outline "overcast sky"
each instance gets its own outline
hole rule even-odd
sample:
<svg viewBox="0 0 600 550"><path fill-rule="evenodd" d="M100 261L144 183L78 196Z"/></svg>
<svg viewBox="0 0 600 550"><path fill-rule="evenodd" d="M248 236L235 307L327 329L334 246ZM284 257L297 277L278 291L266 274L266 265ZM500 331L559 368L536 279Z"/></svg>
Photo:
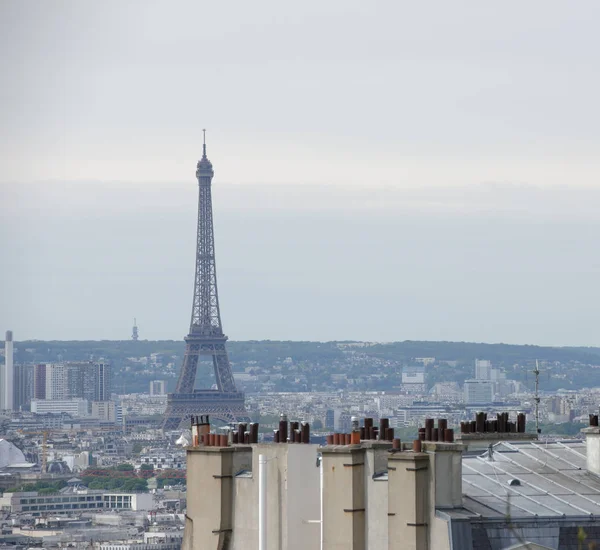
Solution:
<svg viewBox="0 0 600 550"><path fill-rule="evenodd" d="M188 330L193 284L196 201L195 164L201 152L201 128L208 127L209 155L215 167L214 198L219 286L225 332L233 339L354 339L375 340L434 339L572 345L600 345L600 109L600 35L598 2L374 2L330 1L289 5L278 2L36 2L4 0L0 7L0 330L14 329L16 340L129 338L133 316L137 317L142 339L181 338Z"/></svg>

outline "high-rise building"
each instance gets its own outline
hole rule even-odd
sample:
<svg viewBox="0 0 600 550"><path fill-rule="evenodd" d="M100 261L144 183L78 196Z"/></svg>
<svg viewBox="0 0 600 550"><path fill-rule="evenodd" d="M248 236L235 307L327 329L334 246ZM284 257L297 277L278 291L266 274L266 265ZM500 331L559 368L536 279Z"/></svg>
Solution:
<svg viewBox="0 0 600 550"><path fill-rule="evenodd" d="M38 364L34 366L33 385L33 391L32 398L37 399L46 399L46 364Z"/></svg>
<svg viewBox="0 0 600 550"><path fill-rule="evenodd" d="M137 323L136 319L134 317L134 322L132 330L132 340L136 341L139 339L139 335Z"/></svg>
<svg viewBox="0 0 600 550"><path fill-rule="evenodd" d="M492 366L491 361L487 360L483 360L475 359L475 378L478 380L491 380L491 374Z"/></svg>
<svg viewBox="0 0 600 550"><path fill-rule="evenodd" d="M13 335L12 331L6 331L5 342L5 360L0 372L0 409L5 410L13 410L14 379L13 348Z"/></svg>
<svg viewBox="0 0 600 550"><path fill-rule="evenodd" d="M84 362L73 362L65 363L66 371L66 382L68 389L68 395L72 398L81 398L90 402L95 399L95 388L96 370L93 362L88 361Z"/></svg>
<svg viewBox="0 0 600 550"><path fill-rule="evenodd" d="M335 411L332 409L327 409L325 419L325 425L326 429L333 430L335 425Z"/></svg>
<svg viewBox="0 0 600 550"><path fill-rule="evenodd" d="M30 403L33 395L34 379L34 365L28 364L23 364L17 366L14 370L14 403L13 401L14 410L19 411L25 411L30 409Z"/></svg>
<svg viewBox="0 0 600 550"><path fill-rule="evenodd" d="M111 366L108 362L102 361L94 362L95 378L95 392L94 401L110 401L112 390L112 371Z"/></svg>
<svg viewBox="0 0 600 550"><path fill-rule="evenodd" d="M45 399L48 400L63 400L68 399L69 395L68 396L67 374L68 370L64 364L46 364L46 377Z"/></svg>
<svg viewBox="0 0 600 550"><path fill-rule="evenodd" d="M112 389L111 365L105 361L101 360L96 362L74 362L41 364L33 367L33 398L40 400L84 399L89 402L98 401L104 402L110 400Z"/></svg>
<svg viewBox="0 0 600 550"><path fill-rule="evenodd" d="M164 396L166 392L165 391L165 381L163 380L155 380L150 382L150 396Z"/></svg>

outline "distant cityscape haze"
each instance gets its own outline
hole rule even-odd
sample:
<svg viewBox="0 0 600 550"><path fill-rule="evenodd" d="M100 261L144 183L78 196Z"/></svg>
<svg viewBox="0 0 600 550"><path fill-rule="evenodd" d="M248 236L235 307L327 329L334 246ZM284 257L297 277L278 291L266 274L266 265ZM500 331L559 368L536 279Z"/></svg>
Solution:
<svg viewBox="0 0 600 550"><path fill-rule="evenodd" d="M600 171L597 98L600 92L598 19L600 6L588 0L573 7L556 1L498 6L465 2L427 6L404 2L377 8L357 1L294 5L202 5L192 2L27 3L8 0L0 5L0 69L5 77L0 104L0 326L14 330L16 339L129 339L133 317L137 317L142 339L181 338L188 330L192 290L197 189L193 171L201 152L201 128L209 128L209 156L215 166L214 201L220 295L225 332L233 339L458 340L566 345L600 345L599 316Z"/></svg>

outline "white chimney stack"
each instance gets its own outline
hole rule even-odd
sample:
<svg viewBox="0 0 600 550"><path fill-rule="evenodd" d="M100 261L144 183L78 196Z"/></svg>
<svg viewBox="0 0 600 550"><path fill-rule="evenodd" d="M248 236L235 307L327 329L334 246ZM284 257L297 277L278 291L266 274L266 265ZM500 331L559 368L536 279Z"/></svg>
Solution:
<svg viewBox="0 0 600 550"><path fill-rule="evenodd" d="M2 387L3 391L2 400L3 408L7 410L13 410L14 380L14 369L13 346L13 335L12 331L6 331L5 344L5 365L3 374Z"/></svg>

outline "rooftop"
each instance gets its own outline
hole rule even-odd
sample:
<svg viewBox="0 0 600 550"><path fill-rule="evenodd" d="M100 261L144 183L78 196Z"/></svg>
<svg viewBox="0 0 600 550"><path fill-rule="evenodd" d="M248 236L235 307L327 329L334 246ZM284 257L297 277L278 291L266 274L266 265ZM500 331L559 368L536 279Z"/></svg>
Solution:
<svg viewBox="0 0 600 550"><path fill-rule="evenodd" d="M501 442L493 446L492 450L479 455L465 455L462 462L463 470L462 474L464 499L463 504L468 511L486 518L520 518L582 516L600 515L600 478L586 470L586 442L581 440L566 440L546 442Z"/></svg>

